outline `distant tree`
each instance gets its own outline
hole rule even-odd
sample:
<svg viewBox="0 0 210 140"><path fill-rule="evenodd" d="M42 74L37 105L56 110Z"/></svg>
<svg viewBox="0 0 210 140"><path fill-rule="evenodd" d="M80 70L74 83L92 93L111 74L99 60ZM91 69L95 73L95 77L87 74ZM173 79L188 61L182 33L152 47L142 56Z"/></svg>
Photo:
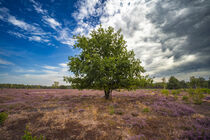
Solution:
<svg viewBox="0 0 210 140"><path fill-rule="evenodd" d="M167 88L170 89L179 89L180 87L180 83L178 79L177 79L173 76L172 75L169 79L168 83L167 84Z"/></svg>
<svg viewBox="0 0 210 140"><path fill-rule="evenodd" d="M210 88L210 78L209 76L208 85L209 90Z"/></svg>
<svg viewBox="0 0 210 140"><path fill-rule="evenodd" d="M162 79L162 81L164 89L166 88L166 80L164 76Z"/></svg>
<svg viewBox="0 0 210 140"><path fill-rule="evenodd" d="M190 79L190 87L193 88L197 88L198 87L198 83L199 83L197 78L196 78L193 76L191 76Z"/></svg>
<svg viewBox="0 0 210 140"><path fill-rule="evenodd" d="M188 88L188 87L187 83L183 80L181 81L180 82L180 88Z"/></svg>
<svg viewBox="0 0 210 140"><path fill-rule="evenodd" d="M58 88L59 86L59 82L55 81L54 82L52 85L53 88Z"/></svg>
<svg viewBox="0 0 210 140"><path fill-rule="evenodd" d="M109 99L110 95L114 89L123 88L130 89L137 88L144 85L149 80L148 77L141 76L143 72L145 72L144 68L139 64L141 64L140 60L135 58L135 55L133 51L128 51L126 48L126 42L123 38L123 36L120 32L120 30L115 33L113 27L108 27L108 29L105 29L100 26L97 30L94 30L90 33L90 37L81 36L79 35L75 37L76 41L75 48L79 48L82 52L80 54L74 57L69 57L70 62L68 64L70 71L74 73L74 76L70 77L64 77L64 81L69 82L72 88L85 89L100 89L104 90L106 100Z"/></svg>

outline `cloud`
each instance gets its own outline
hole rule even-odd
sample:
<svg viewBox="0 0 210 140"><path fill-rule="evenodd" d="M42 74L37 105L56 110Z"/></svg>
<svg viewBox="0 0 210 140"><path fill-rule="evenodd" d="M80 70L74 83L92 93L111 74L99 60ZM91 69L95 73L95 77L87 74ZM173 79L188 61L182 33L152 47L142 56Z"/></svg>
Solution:
<svg viewBox="0 0 210 140"><path fill-rule="evenodd" d="M13 65L15 64L6 60L4 60L0 58L0 64L5 65Z"/></svg>
<svg viewBox="0 0 210 140"><path fill-rule="evenodd" d="M37 23L36 26L32 24L30 24L22 20L17 19L16 17L10 14L9 9L8 9L4 7L2 8L0 8L0 14L2 14L2 15L0 19L1 20L5 22L7 22L23 30L13 31L8 31L8 33L15 36L19 38L22 38L27 39L31 41L44 42L48 42L48 36L46 36L50 34L44 32L39 26Z"/></svg>
<svg viewBox="0 0 210 140"><path fill-rule="evenodd" d="M16 72L14 73L15 74L11 73L9 75L6 73L1 73L0 71L0 76L1 80L0 83L17 83L22 84L47 85L49 86L53 84L54 81L58 81L60 85L67 85L69 84L63 81L63 76L66 76L72 74L68 72L68 68L66 64L67 63L61 63L57 65L59 66L51 66L47 65L37 68L37 67L34 69L29 69L18 67L17 67L11 71Z"/></svg>
<svg viewBox="0 0 210 140"><path fill-rule="evenodd" d="M43 68L53 70L57 69L59 67L50 66L46 65L44 66L43 67Z"/></svg>
<svg viewBox="0 0 210 140"><path fill-rule="evenodd" d="M14 25L17 26L22 29L27 30L34 31L38 29L34 26L26 23L26 22L19 20L15 19L17 18L13 16L9 16L8 18L8 22L9 22Z"/></svg>
<svg viewBox="0 0 210 140"><path fill-rule="evenodd" d="M54 30L57 34L53 36L56 40L63 44L67 45L71 47L73 46L75 42L73 38L72 37L72 31L68 28L62 27L62 24L54 18L50 16L47 10L42 9L42 8L41 4L33 0L30 1L33 3L33 7L35 8L36 12L42 15L42 19L44 22L46 24L53 29L54 29Z"/></svg>
<svg viewBox="0 0 210 140"><path fill-rule="evenodd" d="M171 0L157 0L153 1L147 0L143 1L136 0L128 1L130 0L120 1L113 0L101 1L95 1L91 4L89 0L84 1L80 1L78 9L73 15L78 23L75 33L83 32L83 34L87 34L93 29L98 27L100 23L104 27L113 26L116 30L121 29L127 43L129 50L134 50L136 57L142 61L142 64L150 75L158 77L164 76L175 75L179 72L179 75L183 75L187 72L192 75L199 69L206 72L210 76L210 46L209 48L210 42L210 25L209 27L210 19L210 12L209 7L210 3L208 0L196 1L185 1L179 0L175 1ZM99 20L99 23L95 22L94 19ZM94 21L94 25L89 22Z"/></svg>
<svg viewBox="0 0 210 140"><path fill-rule="evenodd" d="M63 44L70 45L68 46L73 46L75 42L75 41L72 37L71 32L68 28L64 28L58 31L58 35L54 37L56 38L55 39L62 43Z"/></svg>
<svg viewBox="0 0 210 140"><path fill-rule="evenodd" d="M44 16L45 17L43 17L46 22L54 29L56 29L56 27L60 27L62 25L60 23L53 18Z"/></svg>
<svg viewBox="0 0 210 140"><path fill-rule="evenodd" d="M59 66L63 67L67 67L67 63L60 63Z"/></svg>

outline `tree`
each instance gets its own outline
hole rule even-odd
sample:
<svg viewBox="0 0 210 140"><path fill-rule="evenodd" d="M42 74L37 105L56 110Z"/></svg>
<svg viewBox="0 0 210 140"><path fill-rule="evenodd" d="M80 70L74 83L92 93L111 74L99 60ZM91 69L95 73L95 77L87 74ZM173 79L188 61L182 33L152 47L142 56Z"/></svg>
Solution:
<svg viewBox="0 0 210 140"><path fill-rule="evenodd" d="M180 82L180 87L183 88L188 88L188 87L187 83L183 80L181 81Z"/></svg>
<svg viewBox="0 0 210 140"><path fill-rule="evenodd" d="M162 79L162 82L165 90L166 87L166 80L164 76Z"/></svg>
<svg viewBox="0 0 210 140"><path fill-rule="evenodd" d="M180 88L180 84L178 79L177 79L173 76L172 75L169 79L168 83L167 84L167 88L170 89L179 89Z"/></svg>
<svg viewBox="0 0 210 140"><path fill-rule="evenodd" d="M59 82L55 81L54 80L54 84L52 84L53 89L54 88L58 88L59 86Z"/></svg>
<svg viewBox="0 0 210 140"><path fill-rule="evenodd" d="M109 96L112 92L112 90L120 88L133 89L145 84L149 80L148 76L142 76L141 74L146 71L144 69L141 65L141 61L135 58L135 55L133 51L128 51L126 48L126 41L124 40L120 30L119 29L116 33L112 27L105 29L100 26L97 30L94 30L90 33L90 37L80 36L82 35L75 36L76 42L73 48L77 48L81 50L80 54L73 57L69 57L69 61L68 65L69 67L69 71L73 72L75 76L69 77L64 77L64 81L69 82L73 88L82 89L99 89L104 90L106 100L109 99Z"/></svg>

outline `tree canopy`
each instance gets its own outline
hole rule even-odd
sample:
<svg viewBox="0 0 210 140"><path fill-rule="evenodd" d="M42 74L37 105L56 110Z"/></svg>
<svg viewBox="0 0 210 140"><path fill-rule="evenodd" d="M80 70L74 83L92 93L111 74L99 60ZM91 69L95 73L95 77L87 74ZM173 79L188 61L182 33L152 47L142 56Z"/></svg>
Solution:
<svg viewBox="0 0 210 140"><path fill-rule="evenodd" d="M110 92L115 89L122 88L131 89L136 88L144 84L148 81L148 76L142 76L142 73L145 72L144 68L140 65L141 61L135 57L134 51L128 51L126 47L127 47L126 42L123 37L119 29L116 33L113 28L109 26L106 30L100 26L97 30L93 30L90 34L90 37L83 36L79 35L75 36L76 42L73 48L79 48L82 52L78 55L69 57L69 61L68 65L69 67L69 71L73 72L74 75L70 77L64 77L64 81L71 83L71 87L79 89L101 89L105 91L105 96L108 100Z"/></svg>
<svg viewBox="0 0 210 140"><path fill-rule="evenodd" d="M167 86L168 89L179 89L181 86L179 80L173 76L172 75L169 79Z"/></svg>

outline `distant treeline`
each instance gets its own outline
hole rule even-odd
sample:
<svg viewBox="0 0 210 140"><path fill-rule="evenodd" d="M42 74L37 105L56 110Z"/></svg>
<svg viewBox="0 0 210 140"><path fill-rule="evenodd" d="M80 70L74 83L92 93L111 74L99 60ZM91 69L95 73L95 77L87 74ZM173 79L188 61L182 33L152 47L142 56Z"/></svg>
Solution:
<svg viewBox="0 0 210 140"><path fill-rule="evenodd" d="M31 85L17 84L0 84L0 88L9 88L24 89L69 89L72 87L64 85L56 86L52 86L54 85L50 86L36 85Z"/></svg>
<svg viewBox="0 0 210 140"><path fill-rule="evenodd" d="M192 76L189 81L185 81L183 80L179 81L176 77L172 76L171 76L168 81L167 83L165 78L162 78L162 82L159 82L153 83L153 80L151 80L151 83L143 83L141 87L138 88L145 88L166 89L177 89L194 88L209 88L210 90L210 77L208 80L204 80L206 79L202 77L195 78L197 77ZM71 89L71 86L69 85L60 85L58 84L60 83L55 81L52 85L52 86L33 85L15 84L0 84L0 88L8 88L25 89Z"/></svg>
<svg viewBox="0 0 210 140"><path fill-rule="evenodd" d="M188 82L187 80L187 82L183 80L179 81L176 77L172 76L171 76L168 81L167 83L165 79L166 78L162 78L162 82L152 83L147 85L148 88L157 88L161 89L165 88L170 89L179 89L183 88L181 89L188 88L209 88L210 90L210 77L208 80L204 80L206 79L202 77L195 78L197 77L192 76Z"/></svg>

